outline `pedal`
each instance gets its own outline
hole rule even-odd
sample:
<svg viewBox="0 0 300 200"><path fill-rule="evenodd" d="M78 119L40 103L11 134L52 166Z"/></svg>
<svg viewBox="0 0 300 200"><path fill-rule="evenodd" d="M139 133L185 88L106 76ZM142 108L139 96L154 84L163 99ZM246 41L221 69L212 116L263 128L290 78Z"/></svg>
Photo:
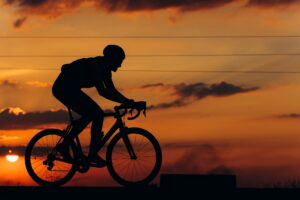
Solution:
<svg viewBox="0 0 300 200"><path fill-rule="evenodd" d="M90 163L90 166L93 167L98 168L102 168L106 166L106 164L100 165L94 163Z"/></svg>
<svg viewBox="0 0 300 200"><path fill-rule="evenodd" d="M77 171L80 173L86 173L89 169L90 167L87 165L79 165Z"/></svg>

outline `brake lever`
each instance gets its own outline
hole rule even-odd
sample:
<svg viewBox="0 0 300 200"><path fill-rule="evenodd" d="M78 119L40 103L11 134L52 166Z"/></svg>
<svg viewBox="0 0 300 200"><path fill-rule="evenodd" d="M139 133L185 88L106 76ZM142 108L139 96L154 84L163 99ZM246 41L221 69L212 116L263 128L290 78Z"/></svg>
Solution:
<svg viewBox="0 0 300 200"><path fill-rule="evenodd" d="M140 115L140 110L136 110L138 111L136 115L132 117L129 117L126 119L131 120L132 120L136 118Z"/></svg>
<svg viewBox="0 0 300 200"><path fill-rule="evenodd" d="M131 108L129 111L130 115L132 116L132 115L134 108Z"/></svg>

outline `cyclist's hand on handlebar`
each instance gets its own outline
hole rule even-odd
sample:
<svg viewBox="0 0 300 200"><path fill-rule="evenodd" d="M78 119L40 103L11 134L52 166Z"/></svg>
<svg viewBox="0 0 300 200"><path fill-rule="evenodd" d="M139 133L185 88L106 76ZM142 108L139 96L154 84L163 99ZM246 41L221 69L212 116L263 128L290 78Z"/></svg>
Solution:
<svg viewBox="0 0 300 200"><path fill-rule="evenodd" d="M138 110L142 110L146 109L146 102L144 101L137 101L139 102L134 102L134 106L133 107Z"/></svg>
<svg viewBox="0 0 300 200"><path fill-rule="evenodd" d="M143 113L146 117L146 103L145 101L141 101L135 102L134 100L130 100L125 103L124 103L119 106L115 106L115 110L118 112L123 109L124 109L124 112L122 112L121 117L124 116L129 110L129 113L132 115L134 112L135 109L137 111L135 115L127 119L132 120L138 117L139 116L141 111L143 111Z"/></svg>
<svg viewBox="0 0 300 200"><path fill-rule="evenodd" d="M130 120L137 118L140 114L141 111L143 111L143 114L146 115L146 102L144 101L139 101L137 102L129 102L129 103L128 107L130 108L129 112L132 116L132 114L134 111L135 110L137 111L136 115L135 115L132 117L127 118Z"/></svg>
<svg viewBox="0 0 300 200"><path fill-rule="evenodd" d="M146 102L144 101L135 101L131 99L121 105L120 107L134 109L138 110L142 110L146 108Z"/></svg>

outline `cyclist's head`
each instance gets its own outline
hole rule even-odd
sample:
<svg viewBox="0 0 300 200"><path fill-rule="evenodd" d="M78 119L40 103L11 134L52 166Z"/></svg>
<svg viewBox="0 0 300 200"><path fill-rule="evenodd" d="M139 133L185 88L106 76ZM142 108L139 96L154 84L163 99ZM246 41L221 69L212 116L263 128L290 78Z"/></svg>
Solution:
<svg viewBox="0 0 300 200"><path fill-rule="evenodd" d="M108 63L111 70L115 71L120 67L122 63L125 58L125 53L123 49L120 46L116 45L108 45L104 48L103 53L104 57Z"/></svg>

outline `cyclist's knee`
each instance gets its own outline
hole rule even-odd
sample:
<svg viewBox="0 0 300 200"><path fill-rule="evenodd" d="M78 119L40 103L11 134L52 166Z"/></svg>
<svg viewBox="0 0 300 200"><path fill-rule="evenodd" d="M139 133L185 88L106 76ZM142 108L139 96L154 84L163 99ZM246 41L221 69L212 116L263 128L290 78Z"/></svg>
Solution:
<svg viewBox="0 0 300 200"><path fill-rule="evenodd" d="M74 121L74 126L75 130L77 128L81 129L81 127L86 127L92 120L92 119L85 117L81 117L81 118Z"/></svg>

